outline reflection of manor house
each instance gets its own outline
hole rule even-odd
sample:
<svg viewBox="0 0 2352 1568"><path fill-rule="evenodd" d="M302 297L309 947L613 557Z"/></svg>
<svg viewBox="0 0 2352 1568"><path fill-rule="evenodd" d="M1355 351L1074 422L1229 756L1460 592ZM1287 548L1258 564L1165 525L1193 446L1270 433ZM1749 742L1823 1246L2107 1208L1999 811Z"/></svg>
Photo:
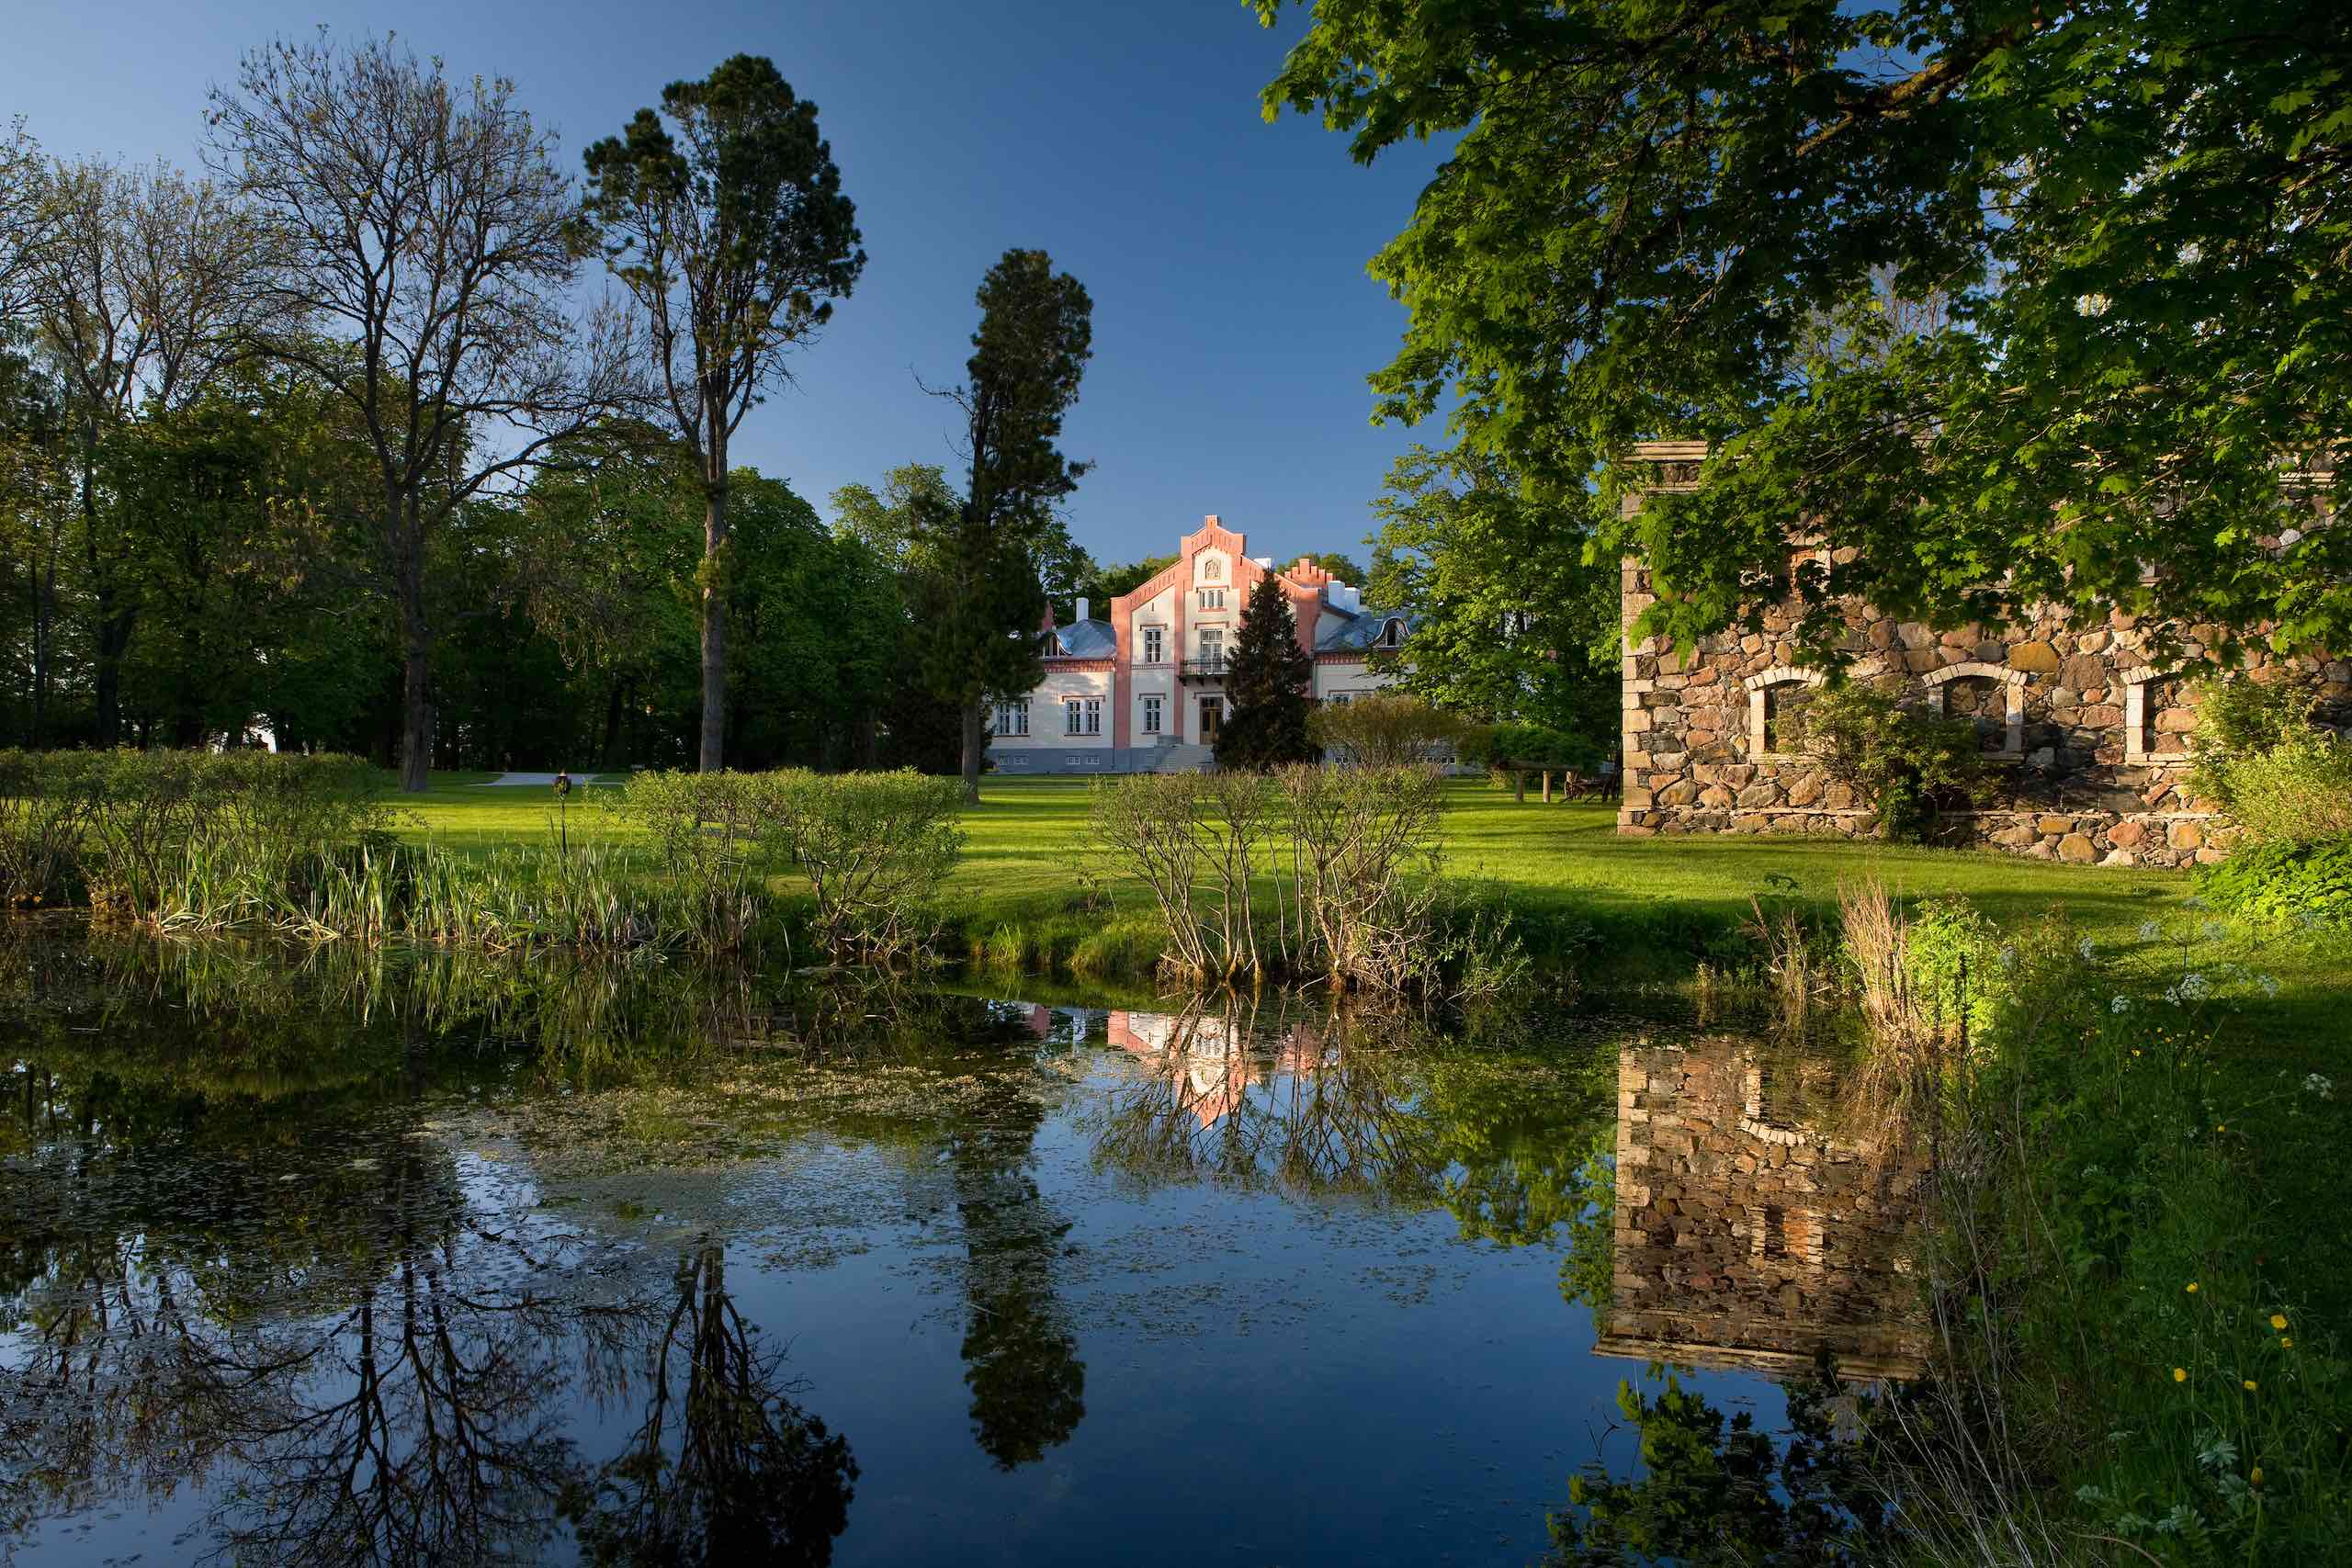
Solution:
<svg viewBox="0 0 2352 1568"><path fill-rule="evenodd" d="M1316 1071L1325 1060L1321 1031L1303 1021L1287 1029L1270 1055L1256 1051L1247 1030L1231 1020L1195 1013L1176 1014L1114 1010L1109 1012L1107 1041L1179 1085L1185 1107L1204 1131L1243 1105L1262 1067L1270 1074L1300 1077Z"/></svg>
<svg viewBox="0 0 2352 1568"><path fill-rule="evenodd" d="M1943 633L1856 605L1850 615L1851 675L1882 686L1932 715L1973 720L1984 752L2009 787L1995 810L1950 814L1942 825L1951 840L2079 863L2177 865L2220 858L2206 840L2210 818L2181 790L2196 717L2192 679L2209 668L2208 627L2188 627L2177 660L2153 653L2152 627L2120 613L2101 625L2076 625L2061 608L2045 607L2022 627L1968 627ZM1855 834L1873 825L1863 804L1796 750L1794 732L1824 673L1797 666L1792 604L1766 605L1758 631L1733 630L1701 639L1687 656L1657 638L1626 642L1622 681L1624 784L1620 832L1759 831ZM1636 448L1666 491L1691 488L1707 452L1704 442L1652 442ZM2352 662L2305 660L2299 668L2319 679L2324 713L2339 727L2352 721ZM1627 626L1656 600L1650 572L1629 560L1623 569L1622 612ZM2257 646L2247 649L2248 669L2259 676L2273 659Z"/></svg>
<svg viewBox="0 0 2352 1568"><path fill-rule="evenodd" d="M1905 1376L1917 1372L1927 1342L1905 1239L1919 1200L1920 1162L1869 1139L1854 1139L1807 1126L1782 1103L1790 1098L1747 1043L1720 1040L1689 1047L1626 1047L1621 1054L1612 1303L1599 1323L1598 1354L1783 1371L1802 1370L1826 1346L1849 1376Z"/></svg>
<svg viewBox="0 0 2352 1568"><path fill-rule="evenodd" d="M1227 711L1227 658L1237 643L1242 610L1258 581L1272 576L1280 583L1295 619L1299 642L1314 658L1313 698L1337 704L1385 688L1394 678L1377 660L1404 641L1408 618L1364 608L1358 586L1341 583L1306 558L1278 570L1271 558L1248 557L1245 535L1224 528L1215 514L1182 541L1176 560L1140 587L1110 602L1108 620L1091 618L1088 600L1079 600L1075 623L1046 628L1046 676L1035 691L993 708L989 753L999 771L1009 773L1149 772L1200 767Z"/></svg>

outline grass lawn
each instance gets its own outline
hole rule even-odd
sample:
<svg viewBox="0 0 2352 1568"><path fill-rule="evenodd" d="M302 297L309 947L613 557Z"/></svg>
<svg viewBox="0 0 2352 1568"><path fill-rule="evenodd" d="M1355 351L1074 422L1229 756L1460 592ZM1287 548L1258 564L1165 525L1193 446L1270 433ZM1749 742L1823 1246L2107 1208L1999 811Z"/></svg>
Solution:
<svg viewBox="0 0 2352 1568"><path fill-rule="evenodd" d="M1606 978L1680 979L1711 950L1730 953L1752 897L1786 897L1826 913L1842 880L1875 875L1899 895L1963 896L2002 925L2021 924L2057 910L2108 952L2154 964L2178 962L2177 949L2138 937L2143 921L2159 918L2176 931L2195 923L2188 877L2177 872L2073 867L1988 852L1911 848L1848 840L1750 836L1618 838L1609 805L1520 803L1476 780L1450 785L1446 837L1453 869L1502 891L1541 953L1588 929L1586 962ZM1088 783L1075 779L989 779L967 819L968 844L949 892L954 927L978 946L1001 931L1018 931L1034 967L1065 964L1077 945L1116 927L1148 942L1139 890L1114 886L1118 914L1085 914L1077 900L1082 874L1102 872L1087 843ZM2228 934L2198 955L2206 962L2237 960L2277 976L2280 996L2244 1020L2250 1044L2277 1043L2296 1061L2310 1043L2352 1039L2351 942L2329 940ZM430 791L403 800L405 833L467 852L552 836L556 804L541 788L477 787L489 774L435 774ZM616 833L589 787L573 795L568 820L576 841Z"/></svg>

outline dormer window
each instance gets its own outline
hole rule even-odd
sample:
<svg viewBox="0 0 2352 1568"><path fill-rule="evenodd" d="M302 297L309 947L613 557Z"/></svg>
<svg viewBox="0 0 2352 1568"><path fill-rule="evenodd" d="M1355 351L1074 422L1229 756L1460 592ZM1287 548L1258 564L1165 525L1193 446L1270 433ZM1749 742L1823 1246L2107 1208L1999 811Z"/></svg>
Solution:
<svg viewBox="0 0 2352 1568"><path fill-rule="evenodd" d="M1378 646L1385 649L1394 649L1400 646L1403 634L1403 626L1400 620L1392 618L1385 624L1380 635Z"/></svg>

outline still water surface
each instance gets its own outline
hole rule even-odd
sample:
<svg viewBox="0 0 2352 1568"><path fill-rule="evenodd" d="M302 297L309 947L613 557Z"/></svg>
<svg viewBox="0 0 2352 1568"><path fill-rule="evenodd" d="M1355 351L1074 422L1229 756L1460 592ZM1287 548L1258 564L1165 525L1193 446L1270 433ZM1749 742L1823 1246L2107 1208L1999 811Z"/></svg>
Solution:
<svg viewBox="0 0 2352 1568"><path fill-rule="evenodd" d="M1917 1355L1903 1237L1917 1172L1846 1111L1834 1065L1820 1055L1686 1021L1599 1011L1447 1024L1303 1004L1114 1009L681 970L344 958L79 936L0 946L0 1561L184 1562L1521 1563L1542 1559L1574 1472L1635 1466L1617 1393L1679 1382L1770 1428L1788 1378L1826 1347L1856 1374L1904 1372Z"/></svg>

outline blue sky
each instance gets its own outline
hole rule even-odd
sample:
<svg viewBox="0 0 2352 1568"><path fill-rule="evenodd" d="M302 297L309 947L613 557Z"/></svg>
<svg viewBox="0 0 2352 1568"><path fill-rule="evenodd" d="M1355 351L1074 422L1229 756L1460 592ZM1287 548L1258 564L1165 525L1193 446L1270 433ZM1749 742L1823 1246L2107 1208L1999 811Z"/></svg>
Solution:
<svg viewBox="0 0 2352 1568"><path fill-rule="evenodd" d="M961 375L980 274L1007 245L1042 246L1087 285L1095 301L1095 354L1065 446L1096 465L1069 508L1078 541L1107 561L1162 551L1208 512L1250 533L1254 554L1360 548L1387 463L1413 436L1370 424L1365 375L1391 355L1405 319L1363 264L1404 222L1436 155L1418 149L1365 171L1348 160L1343 139L1297 116L1264 124L1256 96L1306 23L1303 11L1266 32L1238 0L1165 0L1148 6L1057 0L649 4L639 0L403 0L399 6L264 0L18 0L0 77L0 115L20 113L52 152L196 161L207 85L232 81L240 51L276 34L393 28L421 53L439 53L454 73L506 73L536 116L560 131L567 162L680 76L696 76L737 51L767 54L819 112L861 218L870 265L823 341L798 359L800 382L750 415L738 454L822 505L834 488L910 460L952 462L943 406L916 389L914 371L937 385Z"/></svg>

